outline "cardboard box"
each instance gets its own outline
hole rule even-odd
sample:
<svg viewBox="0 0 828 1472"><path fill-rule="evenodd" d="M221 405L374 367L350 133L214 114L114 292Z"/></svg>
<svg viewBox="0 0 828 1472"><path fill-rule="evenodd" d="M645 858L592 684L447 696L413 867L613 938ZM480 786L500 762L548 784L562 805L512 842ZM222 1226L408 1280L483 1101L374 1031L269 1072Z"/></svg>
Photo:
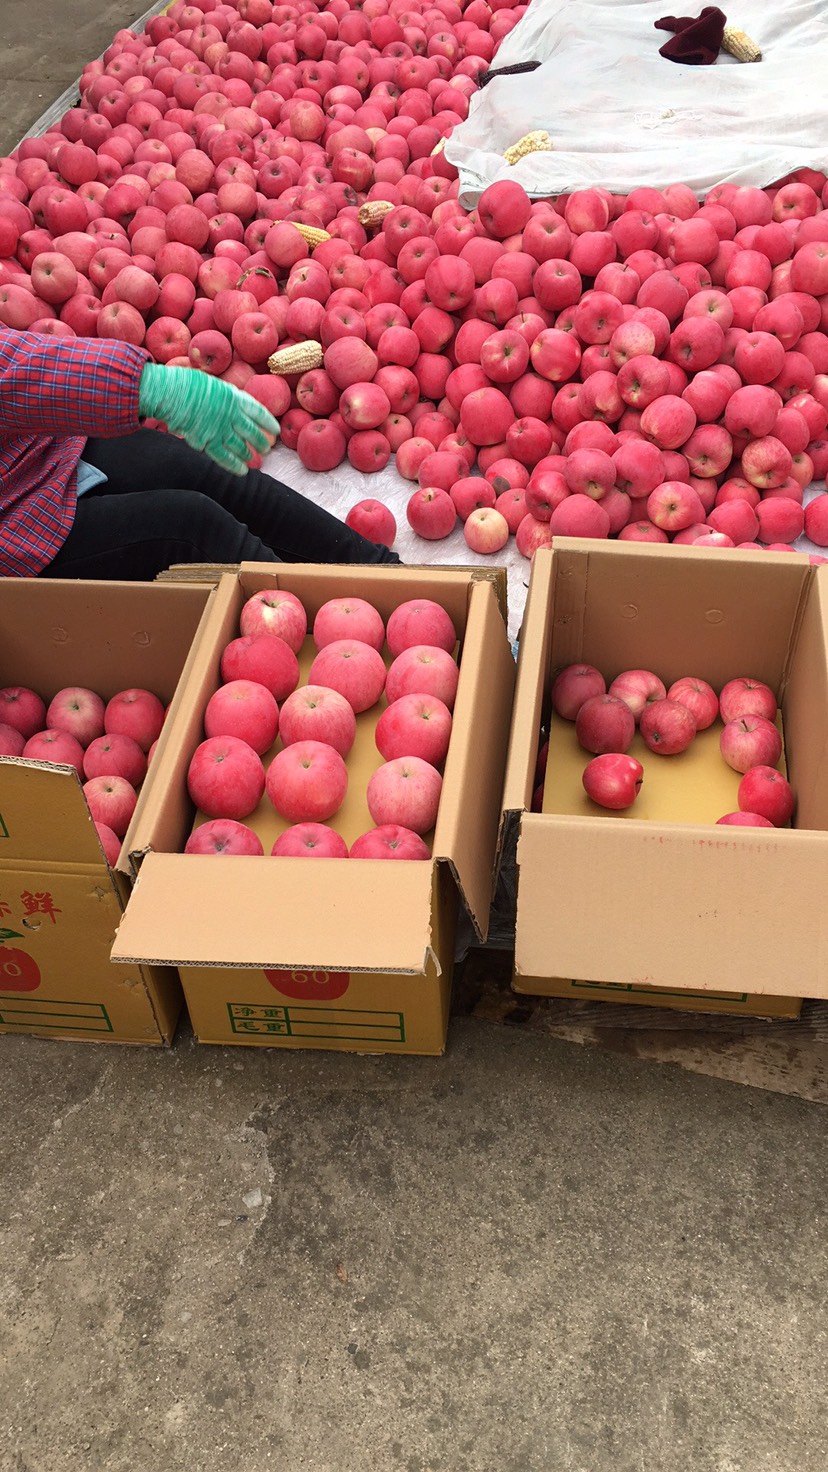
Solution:
<svg viewBox="0 0 828 1472"><path fill-rule="evenodd" d="M160 1044L172 1040L182 1001L179 979L170 968L112 966L110 951L129 891L129 879L108 867L75 769L4 758L0 760L0 1033L28 1033L61 1038ZM31 686L47 700L68 683L89 686L106 699L130 685L152 689L165 703L173 699L212 591L206 588L48 580L4 579L0 581L0 687L16 684ZM143 786L136 818L151 786L151 775ZM157 752L162 752L170 728L168 721Z"/></svg>
<svg viewBox="0 0 828 1472"><path fill-rule="evenodd" d="M515 670L504 623L504 575L495 571L245 565L236 578L222 579L149 800L133 833L133 861L139 875L112 954L126 964L166 964L179 968L195 1032L202 1042L380 1052L439 1054L445 1049L458 893L482 937L487 926ZM460 637L460 679L431 861L410 862L274 859L267 852L282 824L266 799L249 821L262 835L266 857L231 861L181 853L195 818L185 789L188 761L202 737L204 707L219 683L220 653L237 632L241 606L255 591L275 585L296 593L312 619L323 602L346 593L371 600L386 619L397 605L416 596L433 597L449 610ZM363 799L368 774L381 762L372 737L380 707L359 717L357 741L348 762L351 785L345 805L331 822L349 843L373 825Z"/></svg>
<svg viewBox="0 0 828 1472"><path fill-rule="evenodd" d="M794 555L637 546L558 539L554 550L536 553L522 635L512 732L505 785L501 853L517 856L516 987L560 996L559 987L591 983L633 988L685 995L696 1006L699 993L715 993L737 1011L780 1006L778 998L828 997L828 918L824 901L828 880L828 569ZM707 778L739 785L713 750L697 768L696 757L648 758L644 768L664 784L671 768L675 817L671 821L668 790L643 819L637 806L624 816L602 816L570 780L564 797L557 761L550 764L548 780L562 811L537 813L529 811L539 736L555 671L579 659L597 665L609 681L625 668L652 668L668 684L684 674L700 675L719 689L729 678L748 673L770 684L780 697L788 771L798 799L793 830L737 829L713 826L724 811L720 790L711 804ZM587 758L577 756L578 777Z"/></svg>

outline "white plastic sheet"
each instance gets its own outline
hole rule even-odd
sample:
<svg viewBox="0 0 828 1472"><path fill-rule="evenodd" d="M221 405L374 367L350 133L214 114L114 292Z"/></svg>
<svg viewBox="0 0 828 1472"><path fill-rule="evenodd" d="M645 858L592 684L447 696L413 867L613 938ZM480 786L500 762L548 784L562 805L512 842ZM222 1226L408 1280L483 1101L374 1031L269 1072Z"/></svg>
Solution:
<svg viewBox="0 0 828 1472"><path fill-rule="evenodd" d="M499 178L514 178L534 197L562 193L598 184L621 194L640 186L662 187L674 182L686 183L701 196L720 181L763 186L802 166L824 168L828 163L825 98L828 63L828 7L820 0L757 0L721 4L731 23L747 32L763 49L762 62L741 64L723 53L713 66L692 67L665 60L658 51L670 34L654 29L654 21L676 10L696 15L702 6L670 5L667 0L532 0L529 9L498 50L494 67L539 60L543 65L533 73L495 78L473 98L469 118L453 132L445 156L460 169L461 201L471 209L484 188ZM504 162L503 152L524 134L546 128L553 141L553 152L529 154L512 168Z"/></svg>

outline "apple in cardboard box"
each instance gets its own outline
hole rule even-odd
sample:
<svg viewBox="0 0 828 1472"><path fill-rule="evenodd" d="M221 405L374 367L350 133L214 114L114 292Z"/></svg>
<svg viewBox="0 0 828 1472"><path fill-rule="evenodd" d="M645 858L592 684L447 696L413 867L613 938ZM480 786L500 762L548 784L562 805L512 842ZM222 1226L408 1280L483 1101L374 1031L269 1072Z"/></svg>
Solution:
<svg viewBox="0 0 828 1472"><path fill-rule="evenodd" d="M435 767L420 758L407 756L391 760L376 770L369 781L366 795L369 812L376 825L396 824L421 834L428 832L436 821L443 779Z"/></svg>
<svg viewBox="0 0 828 1472"><path fill-rule="evenodd" d="M51 728L63 730L74 736L85 749L93 740L102 736L104 732L104 703L100 696L93 691L82 687L68 687L59 691L50 702L46 716L46 725Z"/></svg>
<svg viewBox="0 0 828 1472"><path fill-rule="evenodd" d="M348 857L348 847L340 834L325 824L316 822L303 822L291 826L283 832L275 842L271 850L272 855L278 857L313 857L342 859Z"/></svg>
<svg viewBox="0 0 828 1472"><path fill-rule="evenodd" d="M325 686L308 684L296 689L282 705L280 713L280 734L284 745L288 746L300 741L313 740L329 745L345 757L353 746L356 732L356 718L352 707L342 694Z"/></svg>
<svg viewBox="0 0 828 1472"><path fill-rule="evenodd" d="M260 757L247 743L233 736L207 738L196 749L190 762L187 779L188 790L193 803L210 818L231 818L240 821L252 813L261 799L265 785L264 769Z"/></svg>
<svg viewBox="0 0 828 1472"><path fill-rule="evenodd" d="M342 756L332 747L317 741L301 741L286 747L275 756L267 771L266 784L267 795L277 812L291 823L324 822L340 809L347 793L348 773Z"/></svg>
<svg viewBox="0 0 828 1472"><path fill-rule="evenodd" d="M590 799L605 808L618 811L628 808L633 804L642 786L644 770L640 762L624 753L604 753L595 757L585 768L582 777L583 786Z"/></svg>
<svg viewBox="0 0 828 1472"><path fill-rule="evenodd" d="M247 825L230 819L214 819L201 824L190 836L185 846L184 853L216 856L263 856L264 850L258 835Z"/></svg>
<svg viewBox="0 0 828 1472"><path fill-rule="evenodd" d="M398 824L383 824L372 829L356 839L349 852L349 858L354 859L429 860L430 854L428 846L418 834Z"/></svg>

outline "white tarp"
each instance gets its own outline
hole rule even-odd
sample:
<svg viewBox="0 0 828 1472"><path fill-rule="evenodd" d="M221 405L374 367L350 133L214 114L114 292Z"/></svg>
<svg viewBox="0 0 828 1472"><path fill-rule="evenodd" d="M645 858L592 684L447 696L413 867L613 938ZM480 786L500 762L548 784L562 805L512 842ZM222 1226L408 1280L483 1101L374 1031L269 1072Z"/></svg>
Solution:
<svg viewBox="0 0 828 1472"><path fill-rule="evenodd" d="M670 5L667 0L531 0L528 10L497 51L494 68L537 60L543 64L533 73L494 78L472 100L469 118L454 131L445 156L460 169L461 201L471 209L484 188L499 178L513 178L535 197L563 193L597 184L619 193L683 182L702 195L720 181L763 186L800 167L828 167L825 96L828 71L828 7L823 0L741 0L721 5L731 24L745 31L764 51L761 63L740 63L723 53L714 65L698 67L677 64L660 56L659 48L671 35L654 28L654 22L676 10L697 15L703 6ZM545 128L553 140L553 152L529 154L510 168L502 153L526 133Z"/></svg>

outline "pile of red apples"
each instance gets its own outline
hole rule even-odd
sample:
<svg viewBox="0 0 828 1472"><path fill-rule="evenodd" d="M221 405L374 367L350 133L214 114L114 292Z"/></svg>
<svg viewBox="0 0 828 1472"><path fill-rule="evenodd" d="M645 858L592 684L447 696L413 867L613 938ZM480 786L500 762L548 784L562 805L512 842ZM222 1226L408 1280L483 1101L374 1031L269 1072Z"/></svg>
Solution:
<svg viewBox="0 0 828 1472"><path fill-rule="evenodd" d="M137 802L137 795L155 751L166 713L159 697L146 689L130 688L117 693L107 702L93 690L77 686L62 688L47 705L39 693L23 685L0 688L0 756L71 766L78 774L107 862L114 867Z"/></svg>
<svg viewBox="0 0 828 1472"><path fill-rule="evenodd" d="M254 814L263 799L288 825L271 848L273 857L429 859L426 838L437 818L459 673L454 653L458 635L449 614L432 599L401 602L385 623L375 606L360 597L335 598L321 605L312 622L314 654L306 683L301 683L298 655L308 634L308 615L300 600L289 591L266 589L251 596L240 613L240 634L223 651L220 667L222 682L205 706L204 739L188 765L188 790L195 805L208 820L197 825L184 850L189 854L263 856L264 849L255 827L241 821ZM365 804L374 825L348 846L331 822L342 807L349 789L348 757L357 738L357 716L374 709L383 697L386 703L375 725L374 741L383 760L366 783ZM382 652L386 647L391 661L387 668Z"/></svg>
<svg viewBox="0 0 828 1472"><path fill-rule="evenodd" d="M828 500L820 495L803 509L803 490L828 469L828 187L824 174L806 169L767 189L721 184L700 201L682 184L616 196L599 187L533 202L513 179L494 183L470 214L459 205L457 172L439 149L466 115L479 78L527 7L504 0L329 0L181 3L137 34L120 30L103 58L84 69L79 106L0 163L0 326L124 340L145 347L156 360L217 374L253 394L281 420L283 441L311 471L328 472L347 459L358 471L381 471L393 457L399 473L416 484L406 512L416 534L437 541L461 522L471 550L495 555L513 534L525 557L560 534L726 547L789 548L801 534L828 546ZM308 341L320 344L323 364L285 377L268 374L267 359L277 348ZM393 540L394 520L373 502L356 520ZM321 243L305 240L296 223L326 231ZM381 220L364 205L392 205Z"/></svg>
<svg viewBox="0 0 828 1472"><path fill-rule="evenodd" d="M776 723L778 708L775 694L766 683L750 677L729 679L718 695L709 683L699 677L682 677L668 688L655 673L641 668L622 672L608 685L598 668L578 663L561 670L552 685L552 708L560 718L574 722L578 744L593 756L584 769L582 780L588 798L606 809L618 811L632 807L644 781L644 765L628 754L637 730L649 751L660 757L677 756L688 749L697 735L721 719L720 752L727 765L742 775L737 792L738 809L716 820L723 825L759 827L786 826L794 812L794 790L778 769L783 745ZM549 743L543 743L538 759L534 807L541 809Z"/></svg>

